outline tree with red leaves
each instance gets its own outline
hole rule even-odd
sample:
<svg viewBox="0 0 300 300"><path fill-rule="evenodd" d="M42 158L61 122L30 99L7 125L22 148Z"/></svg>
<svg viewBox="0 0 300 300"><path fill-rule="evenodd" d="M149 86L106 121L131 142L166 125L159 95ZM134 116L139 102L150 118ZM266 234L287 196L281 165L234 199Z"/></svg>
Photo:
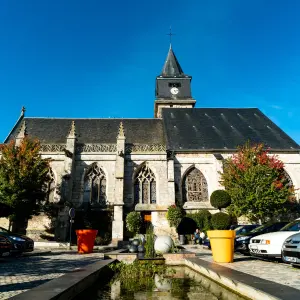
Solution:
<svg viewBox="0 0 300 300"><path fill-rule="evenodd" d="M49 159L43 159L40 154L40 142L37 140L33 140L25 137L17 147L15 141L0 146L1 157L0 162L0 202L10 207L13 213L10 218L13 224L13 231L24 233L24 225L29 218L34 215L39 213L41 209L41 204L46 197L47 189L47 184L49 180Z"/></svg>
<svg viewBox="0 0 300 300"><path fill-rule="evenodd" d="M236 217L245 216L252 221L258 221L262 222L286 212L290 204L295 202L294 188L289 179L285 171L283 162L279 160L277 156L269 153L270 149L266 149L263 144L252 145L248 142L245 146L239 147L237 153L229 158L225 159L223 167L223 172L220 172L221 176L221 182L231 196L232 202L228 209L229 212Z"/></svg>

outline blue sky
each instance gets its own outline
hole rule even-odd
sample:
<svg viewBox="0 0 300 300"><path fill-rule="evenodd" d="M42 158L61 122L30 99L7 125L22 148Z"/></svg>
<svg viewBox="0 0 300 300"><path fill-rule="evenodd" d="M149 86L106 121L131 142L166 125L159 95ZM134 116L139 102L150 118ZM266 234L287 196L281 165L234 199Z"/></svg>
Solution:
<svg viewBox="0 0 300 300"><path fill-rule="evenodd" d="M172 1L156 0L146 1L136 0L120 1L34 0L1 0L0 12L0 98L1 102L0 119L0 141L4 140L19 116L22 105L26 106L26 117L110 117L153 118L155 77L160 73L169 47L168 31L171 24L175 35L173 39L173 48L185 73L193 76L192 93L197 102L197 107L258 107L300 144L299 114L300 110L300 0L216 0Z"/></svg>

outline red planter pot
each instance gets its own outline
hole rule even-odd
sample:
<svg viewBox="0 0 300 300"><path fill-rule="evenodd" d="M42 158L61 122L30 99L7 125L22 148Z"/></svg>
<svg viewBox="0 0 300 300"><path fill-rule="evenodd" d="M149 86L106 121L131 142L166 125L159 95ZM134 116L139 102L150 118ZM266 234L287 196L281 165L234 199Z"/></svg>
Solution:
<svg viewBox="0 0 300 300"><path fill-rule="evenodd" d="M78 253L84 254L93 252L94 243L98 230L88 229L84 229L86 230L76 230L77 239Z"/></svg>

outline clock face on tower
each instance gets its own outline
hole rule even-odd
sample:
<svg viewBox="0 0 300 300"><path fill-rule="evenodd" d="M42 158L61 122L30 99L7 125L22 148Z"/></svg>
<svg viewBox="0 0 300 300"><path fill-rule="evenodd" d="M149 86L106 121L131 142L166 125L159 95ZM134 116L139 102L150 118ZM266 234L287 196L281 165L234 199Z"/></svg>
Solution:
<svg viewBox="0 0 300 300"><path fill-rule="evenodd" d="M172 87L170 91L173 95L177 95L179 93L179 89L176 87L173 87L173 89Z"/></svg>

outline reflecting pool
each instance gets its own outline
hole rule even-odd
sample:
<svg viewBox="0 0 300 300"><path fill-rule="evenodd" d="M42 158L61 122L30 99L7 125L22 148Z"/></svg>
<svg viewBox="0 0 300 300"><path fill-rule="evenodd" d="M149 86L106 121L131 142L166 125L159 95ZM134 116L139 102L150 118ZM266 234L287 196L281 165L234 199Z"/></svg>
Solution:
<svg viewBox="0 0 300 300"><path fill-rule="evenodd" d="M148 285L148 288L142 290L138 284L135 288L128 289L117 277L109 281L109 278L99 280L99 282L79 295L74 300L118 300L130 300L134 299L139 300L144 300L148 299L157 300L185 299L202 300L244 300L246 299L230 291L187 267L181 266L183 267L171 267L172 271L172 275L164 277L156 274L152 280L152 284Z"/></svg>

